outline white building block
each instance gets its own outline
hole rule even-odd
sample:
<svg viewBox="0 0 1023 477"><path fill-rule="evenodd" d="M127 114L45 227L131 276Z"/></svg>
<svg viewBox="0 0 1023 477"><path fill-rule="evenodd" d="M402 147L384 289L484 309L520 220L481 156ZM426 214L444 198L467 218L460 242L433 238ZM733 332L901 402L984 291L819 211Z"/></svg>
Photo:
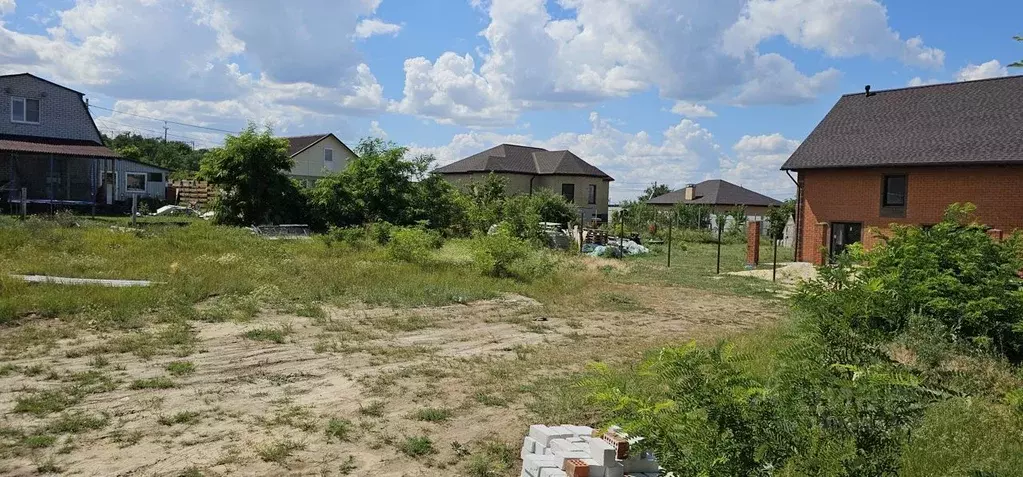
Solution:
<svg viewBox="0 0 1023 477"><path fill-rule="evenodd" d="M592 477L603 477L605 474L605 467L597 463L594 459L590 458L581 459L587 464L589 471L589 475Z"/></svg>
<svg viewBox="0 0 1023 477"><path fill-rule="evenodd" d="M562 451L566 452L573 451L579 451L588 450L588 446L572 442L566 439L552 439L549 445L550 448L557 453L557 451Z"/></svg>
<svg viewBox="0 0 1023 477"><path fill-rule="evenodd" d="M588 442L590 458L597 462L598 465L607 466L615 462L616 452L615 448L610 444L600 438L588 438L586 441Z"/></svg>
<svg viewBox="0 0 1023 477"><path fill-rule="evenodd" d="M553 439L572 437L572 434L567 429L560 427L550 427L542 425L531 425L528 436L535 440L539 445L545 447L549 446L549 442Z"/></svg>
<svg viewBox="0 0 1023 477"><path fill-rule="evenodd" d="M536 440L528 436L523 439L523 445L522 450L529 454L535 454L538 447Z"/></svg>
<svg viewBox="0 0 1023 477"><path fill-rule="evenodd" d="M532 454L523 459L523 471L527 473L532 477L540 477L542 469L555 469L560 470L562 460L552 456L544 456L536 454Z"/></svg>
<svg viewBox="0 0 1023 477"><path fill-rule="evenodd" d="M566 473L560 469L550 469L546 468L542 470L541 469L541 473L539 477L567 477Z"/></svg>
<svg viewBox="0 0 1023 477"><path fill-rule="evenodd" d="M574 436L592 436L594 430L590 427L586 426L564 425L560 427L564 427L570 430Z"/></svg>

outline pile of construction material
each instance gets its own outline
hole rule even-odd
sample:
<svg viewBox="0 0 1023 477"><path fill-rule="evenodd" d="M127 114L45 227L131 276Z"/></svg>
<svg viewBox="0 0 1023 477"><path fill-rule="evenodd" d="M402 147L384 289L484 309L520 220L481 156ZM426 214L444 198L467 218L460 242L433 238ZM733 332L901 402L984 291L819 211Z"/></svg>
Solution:
<svg viewBox="0 0 1023 477"><path fill-rule="evenodd" d="M521 454L523 465L520 477L660 477L661 471L655 457L648 452L636 452L635 448L643 438L629 436L613 425L607 432L597 435L591 427L566 425L559 426L531 425L528 436L524 438Z"/></svg>

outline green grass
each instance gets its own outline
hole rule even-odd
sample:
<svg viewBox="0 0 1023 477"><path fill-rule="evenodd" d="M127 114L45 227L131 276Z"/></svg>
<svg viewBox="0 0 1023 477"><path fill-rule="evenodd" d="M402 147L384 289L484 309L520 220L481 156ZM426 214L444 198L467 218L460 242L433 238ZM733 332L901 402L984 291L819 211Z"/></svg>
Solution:
<svg viewBox="0 0 1023 477"><path fill-rule="evenodd" d="M182 411L169 416L163 415L158 417L157 422L162 425L167 426L172 426L178 424L192 424L199 421L201 418L201 413L193 411Z"/></svg>
<svg viewBox="0 0 1023 477"><path fill-rule="evenodd" d="M453 413L451 410L440 408L424 408L416 411L412 416L415 420L430 422L441 422L446 421L452 417Z"/></svg>
<svg viewBox="0 0 1023 477"><path fill-rule="evenodd" d="M386 403L382 401L373 401L364 406L360 406L359 412L364 415L372 417L383 417Z"/></svg>
<svg viewBox="0 0 1023 477"><path fill-rule="evenodd" d="M283 325L279 327L266 327L249 330L243 333L243 337L255 341L263 341L281 344L286 343L286 337L294 332L293 331L290 325Z"/></svg>
<svg viewBox="0 0 1023 477"><path fill-rule="evenodd" d="M399 451L410 457L418 457L430 455L437 452L433 445L433 441L427 436L413 436L407 438L399 444Z"/></svg>
<svg viewBox="0 0 1023 477"><path fill-rule="evenodd" d="M59 390L48 390L35 392L18 396L13 411L17 413L25 413L40 417L53 413L62 411L80 402L82 398L81 394L73 393L59 388Z"/></svg>
<svg viewBox="0 0 1023 477"><path fill-rule="evenodd" d="M106 426L108 422L108 418L103 415L91 415L85 412L72 412L63 414L50 423L47 427L49 431L61 434L67 433L74 434L100 429Z"/></svg>
<svg viewBox="0 0 1023 477"><path fill-rule="evenodd" d="M499 477L507 475L513 470L519 456L512 446L501 442L488 440L480 443L477 450L473 452L465 465L465 474L469 477Z"/></svg>
<svg viewBox="0 0 1023 477"><path fill-rule="evenodd" d="M252 304L297 311L307 315L320 312L306 312L314 303L343 304L356 302L400 306L440 305L494 297L509 291L543 300L577 292L601 277L569 271L531 282L486 277L464 266L468 253L468 240L452 240L435 255L430 267L389 260L384 249L375 245L358 250L346 247L331 247L321 240L264 240L241 228L221 227L198 221L186 227L153 227L139 233L111 230L108 224L63 227L53 221L33 219L24 222L0 216L0 268L12 273L94 278L147 279L162 283L148 288L119 288L31 285L0 275L0 324L29 317L81 317L97 327L136 328L155 318L179 322L203 317L194 306L215 297L229 308L215 311L217 316L230 316L231 308L243 307L251 314Z"/></svg>
<svg viewBox="0 0 1023 477"><path fill-rule="evenodd" d="M165 369L173 375L176 376L182 376L191 374L195 371L195 366L192 362L188 361L173 361L175 362L168 363Z"/></svg>
<svg viewBox="0 0 1023 477"><path fill-rule="evenodd" d="M173 388L177 385L170 378L161 376L153 378L139 379L133 381L129 387L134 390L155 389L168 389Z"/></svg>
<svg viewBox="0 0 1023 477"><path fill-rule="evenodd" d="M328 440L336 439L343 442L348 441L351 437L351 433L354 427L352 422L346 419L340 418L332 418L328 421L325 432Z"/></svg>
<svg viewBox="0 0 1023 477"><path fill-rule="evenodd" d="M285 439L261 446L257 446L256 453L263 461L272 463L283 464L294 452L305 448L305 444L288 439Z"/></svg>
<svg viewBox="0 0 1023 477"><path fill-rule="evenodd" d="M667 245L652 245L650 254L627 257L623 260L633 268L627 273L611 272L620 282L645 284L656 283L723 292L747 296L772 297L778 288L768 281L749 277L741 277L725 275L729 272L742 271L746 269L746 243L721 244L721 274L717 274L717 244L707 243L675 242L672 248L672 263L670 268L667 267ZM770 242L761 242L761 268L766 268L770 261L772 248ZM792 248L779 248L778 254L779 262L790 261L793 255ZM630 302L618 305L630 305Z"/></svg>

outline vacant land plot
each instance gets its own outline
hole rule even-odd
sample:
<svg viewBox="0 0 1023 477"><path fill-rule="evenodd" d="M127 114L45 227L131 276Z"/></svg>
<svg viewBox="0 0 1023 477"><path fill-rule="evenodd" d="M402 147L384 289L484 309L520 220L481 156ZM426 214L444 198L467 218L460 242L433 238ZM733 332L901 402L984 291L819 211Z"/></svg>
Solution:
<svg viewBox="0 0 1023 477"><path fill-rule="evenodd" d="M83 475L513 475L516 444L528 423L567 416L586 421L586 408L554 409L570 399L545 400L546 396L577 393L565 376L593 361L615 362L635 358L645 350L671 341L710 340L777 320L782 306L778 301L736 294L736 289L771 297L770 284L745 277L712 278L702 246L680 253L669 272L654 258L620 261L563 257L551 277L529 282L483 277L468 266L463 242L450 242L428 266L392 262L378 249L339 248L318 242L263 241L236 230L199 225L141 232L37 225L0 230L2 270L90 278L130 278L162 281L163 285L145 289L110 289L24 284L0 278L3 327L0 333L0 474L31 475L50 472ZM741 269L741 261L727 260L727 270ZM700 287L680 287L674 282L700 282ZM738 257L741 246L729 246L729 253Z"/></svg>

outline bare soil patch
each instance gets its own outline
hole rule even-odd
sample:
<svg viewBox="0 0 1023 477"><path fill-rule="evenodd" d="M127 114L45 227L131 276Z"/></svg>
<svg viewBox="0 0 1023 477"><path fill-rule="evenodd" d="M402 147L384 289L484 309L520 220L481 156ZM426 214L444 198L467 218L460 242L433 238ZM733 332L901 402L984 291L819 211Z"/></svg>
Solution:
<svg viewBox="0 0 1023 477"><path fill-rule="evenodd" d="M781 315L776 303L680 288L619 285L610 289L586 309L553 309L521 296L440 307L402 309L373 307L327 308L312 318L265 312L246 322L191 322L189 330L167 330L155 325L148 335L121 333L95 334L80 330L56 336L46 345L3 350L7 358L0 372L0 474L22 476L56 470L67 475L225 475L358 475L391 476L462 475L467 456L489 439L514 445L531 421L522 387L554 375L582 369L589 362L632 358L650 348L667 342L714 339L776 320Z"/></svg>

